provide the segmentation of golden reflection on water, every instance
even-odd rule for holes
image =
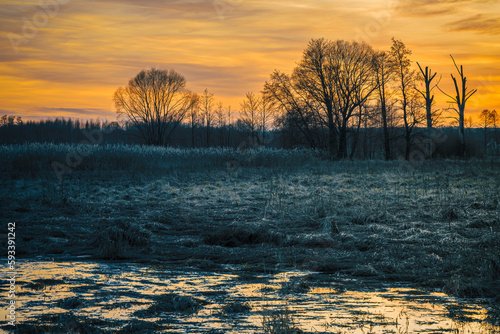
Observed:
[[[498,333],[500,328],[485,324],[487,311],[472,300],[465,304],[442,293],[428,292],[402,287],[362,291],[351,289],[353,280],[345,280],[346,286],[339,289],[339,280],[333,284],[321,283],[306,283],[306,276],[311,273],[295,271],[272,275],[254,275],[248,282],[237,275],[225,273],[204,273],[148,267],[132,264],[121,263],[53,262],[20,262],[17,272],[17,322],[34,321],[41,315],[66,312],[64,301],[72,297],[82,301],[79,306],[68,311],[84,317],[126,322],[137,318],[134,312],[145,310],[154,303],[155,296],[171,293],[192,296],[205,304],[197,312],[188,314],[176,313],[146,316],[143,320],[158,322],[170,321],[165,327],[165,332],[184,330],[188,332],[202,332],[211,329],[223,330],[227,333],[256,333],[261,326],[263,315],[273,310],[287,310],[297,325],[304,331],[335,333],[408,333],[453,331],[457,333]],[[251,306],[251,312],[227,314],[222,311],[223,306],[232,302],[244,302]],[[7,311],[4,306],[0,311],[0,319],[6,319]],[[8,293],[4,284],[2,294]]]

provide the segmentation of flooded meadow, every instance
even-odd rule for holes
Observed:
[[[15,222],[16,270],[16,328],[7,326],[7,308],[2,307],[3,331],[19,333],[162,333],[498,333],[500,321],[500,170],[496,164],[484,162],[434,161],[415,167],[396,162],[370,161],[332,162],[290,153],[284,158],[274,151],[239,152],[241,165],[226,168],[227,157],[216,152],[200,160],[195,153],[170,159],[168,150],[120,152],[104,147],[100,155],[90,156],[79,170],[67,173],[59,183],[50,171],[38,170],[20,175],[3,170],[0,180],[0,221],[6,226]],[[116,167],[108,152],[127,160]],[[50,166],[52,155],[43,156],[38,166]],[[2,294],[7,295],[10,284],[5,273]],[[148,161],[154,161],[154,168],[142,170]],[[17,155],[10,163],[24,166]],[[66,154],[63,146],[60,151],[48,150],[52,154]],[[186,169],[198,161],[204,166]]]
[[[372,281],[305,271],[280,271],[263,268],[260,273],[241,266],[226,266],[219,272],[199,271],[194,268],[179,269],[123,262],[109,263],[85,261],[69,262],[35,260],[21,262],[17,271],[20,280],[17,284],[18,320],[17,333],[51,332],[78,333],[108,332],[129,333],[143,332],[182,333],[263,333],[265,329],[285,322],[299,333],[498,333],[500,326],[494,326],[484,300],[454,298],[440,292],[433,292],[401,284],[383,284]],[[6,311],[2,310],[2,319]]]

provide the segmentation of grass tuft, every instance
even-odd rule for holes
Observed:
[[[253,224],[242,224],[234,223],[229,226],[209,231],[207,233],[203,238],[203,242],[208,245],[215,245],[227,247],[238,247],[244,245],[252,245],[265,243],[280,244],[282,238],[280,234],[270,231],[264,227]]]
[[[69,310],[70,309],[74,309],[79,307],[83,305],[83,301],[79,298],[75,297],[71,297],[62,300],[58,302],[58,307]]]
[[[150,233],[142,228],[138,225],[127,222],[122,222],[114,222],[100,233],[94,242],[97,244],[97,256],[103,259],[110,260],[126,259],[135,257],[139,251],[144,251],[147,247],[150,241],[151,237]]]
[[[251,310],[251,306],[247,303],[236,302],[232,302],[225,305],[224,305],[223,309],[222,309],[224,313],[243,313],[248,311]]]
[[[451,207],[447,207],[441,211],[441,215],[442,219],[451,220],[455,220],[459,218],[460,217],[457,210],[455,208]]]
[[[262,322],[262,328],[265,334],[299,334],[304,333],[301,329],[296,326],[291,316],[289,311],[285,307],[285,309],[273,312],[269,314],[264,314]]]
[[[200,309],[202,305],[201,301],[195,298],[188,296],[173,294],[165,294],[156,297],[154,304],[145,310],[141,310],[134,313],[135,316],[142,317],[149,317],[157,315],[163,312],[171,312],[192,313],[196,312]]]

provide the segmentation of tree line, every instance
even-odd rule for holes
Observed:
[[[322,38],[310,40],[294,70],[289,74],[275,70],[259,93],[248,92],[238,108],[234,109],[216,101],[213,93],[206,89],[201,93],[188,91],[186,79],[174,70],[156,69],[142,70],[123,87],[119,87],[113,96],[119,123],[99,124],[99,128],[112,126],[116,131],[110,140],[118,142],[197,147],[219,146],[234,147],[261,145],[289,148],[299,146],[325,150],[331,158],[383,158],[390,160],[401,156],[408,160],[416,149],[428,159],[439,154],[438,143],[443,148],[443,141],[436,143],[436,133],[443,137],[442,119],[445,112],[451,114],[457,121],[459,131],[453,132],[446,128],[446,156],[470,157],[480,141],[466,143],[466,129],[471,122],[465,116],[466,103],[478,90],[469,88],[463,66],[458,66],[454,58],[450,55],[457,74],[450,73],[455,92],[446,93],[438,86],[443,78],[427,66],[416,63],[418,68],[414,68],[411,58],[412,53],[403,42],[393,38],[390,50],[374,50],[369,44],[339,40],[333,41]],[[483,152],[487,152],[488,145],[498,142],[496,127],[496,111],[485,110],[480,116],[484,127]],[[4,115],[0,130],[0,141],[7,128],[22,127],[22,120]],[[450,107],[444,110],[435,109],[435,89],[440,91],[449,99]],[[51,125],[65,130],[71,141],[74,133],[69,128],[87,128],[88,124],[63,125],[59,119]],[[51,126],[40,121],[37,131]],[[25,126],[36,127],[32,122]],[[470,139],[479,137],[476,132]]]
[[[88,140],[86,134],[98,131],[103,133],[101,144],[119,144],[142,145],[147,144],[142,135],[133,124],[94,120],[83,121],[76,119],[59,117],[59,118],[35,121],[31,120],[22,122],[0,123],[0,145],[20,144],[32,142],[71,143],[76,144]],[[264,145],[275,148],[281,147],[277,131],[266,130],[266,142],[262,141],[260,134],[255,134],[258,139],[252,141],[248,126],[238,118],[229,125],[226,122],[224,126],[212,125],[211,130],[210,142],[207,142],[207,128],[200,124],[193,128],[189,123],[181,123],[172,134],[169,141],[169,146],[180,147],[222,147],[241,148],[254,147],[258,145]]]
[[[284,140],[289,139],[299,145],[327,150],[332,158],[344,159],[355,157],[364,136],[372,129],[378,136],[381,130],[383,155],[386,160],[396,158],[394,150],[398,142],[404,141],[404,158],[409,159],[417,141],[426,141],[425,150],[428,157],[432,156],[433,148],[432,137],[433,129],[439,124],[443,111],[434,108],[434,91],[437,87],[449,98],[450,106],[446,111],[455,111],[458,125],[458,142],[456,155],[462,157],[466,156],[465,131],[465,109],[467,101],[478,91],[468,87],[463,67],[456,64],[455,59],[450,56],[458,74],[450,74],[456,91],[452,93],[443,92],[439,86],[440,81],[428,66],[423,67],[417,62],[418,70],[413,68],[411,57],[412,53],[403,42],[393,38],[391,48],[386,51],[374,50],[369,44],[339,40],[333,41],[322,38],[311,40],[304,51],[301,59],[291,74],[274,71],[259,94],[249,92],[240,106],[237,121],[246,127],[252,141],[265,140],[268,128],[278,129]],[[230,123],[235,111],[214,102],[213,94],[206,89],[201,95],[187,91],[184,77],[172,70],[143,70],[125,86],[118,89],[114,96],[117,113],[141,132],[146,143],[154,145],[166,145],[180,123],[188,123],[193,131],[198,127],[204,127],[206,134],[205,144],[209,145],[213,127],[222,128]]]
[[[265,92],[271,96],[276,106],[283,110],[284,122],[297,128],[312,145],[317,145],[317,128],[328,129],[328,149],[332,157],[343,158],[352,157],[356,149],[361,128],[378,128],[382,130],[384,156],[386,160],[394,159],[393,144],[401,137],[404,141],[404,158],[408,160],[417,138],[423,136],[431,142],[433,128],[438,125],[442,111],[434,109],[434,90],[439,84],[435,74],[427,67],[423,68],[418,64],[419,72],[412,67],[411,52],[403,42],[393,38],[390,50],[384,51],[374,50],[369,44],[339,40],[332,41],[323,39],[312,39],[303,53],[302,59],[290,75],[275,71],[265,86]],[[451,57],[459,74],[458,79],[451,73],[456,90],[455,95],[446,94],[458,115],[459,129],[459,139],[457,155],[465,157],[465,135],[464,131],[466,102],[477,91],[467,88],[463,67],[459,68]],[[348,136],[349,132],[352,138],[349,153]],[[415,131],[419,127],[425,127],[427,131]]]
[[[226,107],[220,102],[216,102],[213,94],[207,88],[200,94],[192,92],[186,89],[186,81],[184,77],[173,70],[153,69],[143,70],[137,76],[130,80],[127,86],[118,88],[114,95],[114,100],[118,116],[127,126],[135,127],[147,145],[168,145],[172,143],[172,137],[177,129],[182,125],[188,125],[191,129],[191,147],[198,147],[200,142],[205,146],[232,146],[231,131],[249,132],[250,137],[248,141],[263,144],[273,124],[276,108],[272,107],[270,103],[263,94],[247,93],[238,110],[231,109],[231,106]],[[205,137],[201,140],[197,140],[196,132],[203,129]],[[213,135],[220,137],[214,140]]]

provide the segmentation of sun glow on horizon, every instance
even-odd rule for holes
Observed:
[[[259,92],[275,68],[289,74],[300,58],[310,38],[364,40],[376,49],[389,49],[392,37],[402,40],[413,52],[412,59],[415,67],[417,61],[442,76],[440,87],[446,92],[453,93],[450,73],[456,73],[449,55],[453,55],[459,65],[464,65],[469,87],[478,91],[467,104],[467,116],[477,116],[483,109],[500,110],[500,45],[498,41],[500,4],[496,2],[485,4],[481,1],[460,1],[460,7],[453,1],[429,1],[402,0],[397,3],[391,0],[369,1],[365,0],[343,1],[313,0],[306,4],[295,0],[266,2],[257,0],[227,1],[218,2],[201,0],[180,1],[140,0],[116,1],[46,0],[54,5],[44,7],[34,1],[2,1],[0,55],[1,60],[0,113],[18,115],[26,119],[57,116],[116,120],[112,98],[114,91],[143,69],[155,67],[173,69],[186,77],[189,90],[201,93],[206,87],[215,94],[216,101],[237,110],[247,91]],[[436,90],[436,108],[448,108],[446,95]]]

